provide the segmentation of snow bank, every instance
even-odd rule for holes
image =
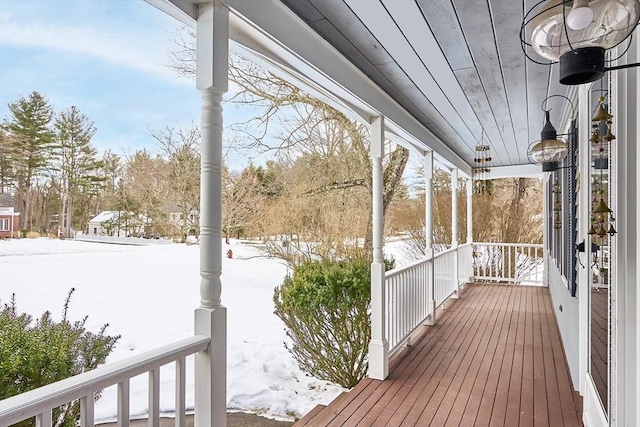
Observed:
[[[0,241],[0,299],[5,303],[15,292],[19,310],[37,316],[50,309],[56,319],[60,319],[64,298],[71,287],[76,288],[69,312],[70,319],[79,319],[88,314],[87,328],[95,332],[103,323],[110,323],[107,333],[123,335],[107,362],[114,362],[193,335],[193,310],[199,305],[199,245],[166,245],[141,247],[44,239]],[[232,248],[233,258],[223,258],[223,303],[228,310],[228,408],[259,413],[273,418],[290,419],[292,414],[303,415],[318,404],[327,404],[344,390],[337,386],[304,375],[283,345],[287,338],[281,321],[273,312],[273,288],[280,284],[288,269],[277,261],[263,258],[259,249],[251,245],[233,241],[231,245],[223,244],[223,253]],[[147,375],[142,375],[131,380],[131,415],[145,416],[147,410]],[[161,411],[170,414],[174,409],[174,366],[168,365],[161,370]],[[116,413],[116,388],[110,386],[96,404],[96,422],[113,420]],[[193,358],[189,358],[187,370],[188,407],[193,407]]]

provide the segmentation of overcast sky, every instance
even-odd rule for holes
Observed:
[[[110,149],[118,154],[130,153],[141,148],[154,149],[153,139],[147,134],[168,127],[186,127],[200,120],[200,96],[193,82],[177,76],[168,66],[168,52],[173,47],[174,34],[181,25],[174,19],[141,0],[0,0],[0,122],[9,117],[7,104],[36,90],[46,97],[57,112],[74,105],[94,122],[98,131],[93,141],[100,151]],[[248,115],[227,104],[225,108],[225,126]],[[239,158],[231,163],[241,167]]]

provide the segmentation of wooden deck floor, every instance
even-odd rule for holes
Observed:
[[[365,379],[349,392],[343,394],[326,407],[318,407],[294,425],[299,426],[520,426],[581,426],[581,399],[573,390],[550,301],[548,288],[505,285],[475,285],[468,286],[459,300],[447,303],[435,327],[426,327],[423,336],[391,364],[389,377],[384,381]]]

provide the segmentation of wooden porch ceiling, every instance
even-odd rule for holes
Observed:
[[[281,0],[318,33],[470,165],[474,164],[475,146],[481,141],[491,146],[492,166],[524,165],[528,163],[527,148],[539,135],[543,122],[541,103],[549,94],[568,94],[569,88],[558,83],[557,66],[540,65],[526,60],[520,45],[520,26],[526,13],[538,0],[489,0],[480,2],[472,0],[332,0]],[[554,109],[554,118],[562,113],[563,104],[553,98],[547,107]],[[538,61],[547,62],[533,54]]]
[[[436,327],[427,327],[423,336],[392,363],[389,378],[384,381],[365,379],[349,392],[342,395],[326,407],[319,407],[300,420],[295,426],[558,426],[581,426],[581,398],[573,390],[547,288],[498,285],[475,284],[467,287],[458,301],[448,302]]]

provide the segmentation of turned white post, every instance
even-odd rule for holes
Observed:
[[[466,241],[468,245],[473,245],[473,180],[470,176],[466,181],[467,203],[467,236]],[[474,270],[473,272],[473,247],[466,249],[467,253],[471,255],[465,258],[465,262],[471,263],[471,265],[465,266],[465,271],[470,271],[470,276],[466,279],[473,283]]]
[[[452,199],[451,208],[451,227],[452,237],[451,244],[452,248],[456,248],[458,245],[458,190],[458,169],[454,167],[451,171],[451,195]]]
[[[198,4],[196,62],[196,85],[202,96],[201,139],[201,186],[200,219],[200,293],[201,299],[200,306],[195,311],[195,334],[210,336],[211,342],[207,351],[195,354],[195,426],[200,427],[226,427],[226,350],[227,345],[226,308],[221,305],[221,285],[222,249],[221,244],[222,204],[222,133],[223,129],[222,96],[228,89],[228,61],[229,23],[228,8],[216,2]]]
[[[473,205],[472,207],[473,199],[473,182],[472,178],[468,178],[466,182],[467,207],[467,236],[466,241],[469,245],[473,243]]]
[[[452,216],[451,221],[451,229],[452,235],[451,248],[458,248],[458,174],[458,169],[454,167],[451,171],[451,190],[452,194],[451,213]],[[453,273],[456,290],[452,297],[455,299],[459,297],[460,285],[458,274],[459,251],[456,249],[455,255],[453,258]]]
[[[425,255],[427,259],[431,259],[426,279],[427,281],[427,297],[428,317],[426,321],[426,325],[436,325],[436,313],[435,290],[433,252],[433,151],[426,151],[424,155],[425,195]]]
[[[371,338],[369,346],[369,378],[384,380],[388,374],[388,341],[385,335],[386,325],[385,280],[385,269],[383,255],[383,238],[384,224],[383,201],[383,169],[382,162],[384,154],[384,117],[374,117],[371,123],[371,149],[372,171],[372,233],[373,259],[371,267]]]
[[[433,151],[425,151],[423,162],[425,181],[425,254],[427,258],[433,258],[433,176]]]

